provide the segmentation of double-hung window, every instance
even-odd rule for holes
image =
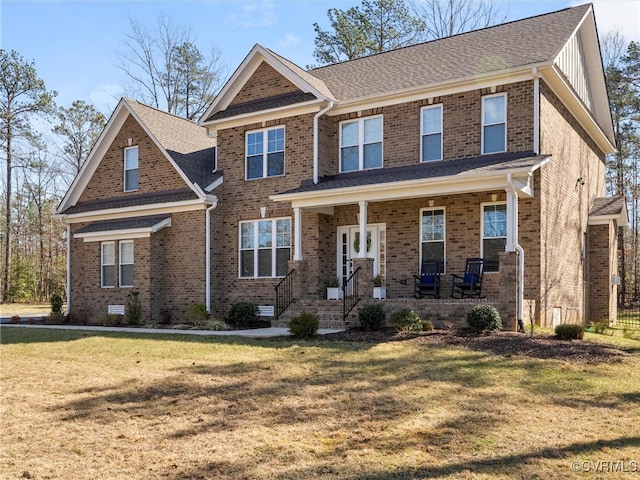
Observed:
[[[281,218],[240,222],[240,257],[239,273],[241,278],[272,277],[281,277],[287,274],[291,251],[291,218]]]
[[[363,118],[353,121],[346,121],[341,123],[340,128],[340,171],[345,172],[369,169],[382,167],[383,155],[382,141],[383,135],[382,130],[383,120],[382,116],[377,116],[373,117]]]
[[[115,287],[115,242],[101,242],[101,288],[111,288]]]
[[[482,98],[482,154],[506,152],[506,120],[507,98],[505,93],[489,95]]]
[[[138,157],[138,146],[133,147],[127,147],[124,151],[124,191],[134,191],[138,189],[138,166],[139,162]]]
[[[482,204],[482,250],[481,254],[484,259],[484,272],[495,272],[499,271],[499,253],[505,251],[507,232],[507,226],[506,203]]]
[[[119,241],[119,283],[120,287],[133,287],[134,283],[134,244],[133,240]]]
[[[276,127],[272,128],[249,132],[246,135],[246,179],[254,179],[284,175],[285,127]]]
[[[445,257],[445,210],[441,209],[423,209],[421,212],[421,262],[424,260],[439,260],[441,263],[441,273],[444,273]]]
[[[442,160],[442,105],[435,105],[422,108],[421,113],[421,162]]]

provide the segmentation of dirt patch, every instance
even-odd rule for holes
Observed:
[[[578,340],[569,341],[559,340],[550,335],[536,334],[532,337],[528,334],[508,332],[500,332],[489,334],[474,334],[467,331],[454,330],[440,331],[431,333],[411,334],[399,333],[392,329],[385,329],[373,332],[367,332],[354,329],[320,336],[320,340],[364,342],[380,343],[394,341],[403,341],[428,344],[444,344],[464,347],[479,351],[488,351],[495,354],[505,356],[520,355],[543,359],[556,359],[574,362],[591,363],[609,363],[620,362],[628,353],[621,349],[612,346]]]

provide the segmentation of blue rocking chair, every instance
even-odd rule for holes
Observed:
[[[467,258],[466,263],[464,276],[452,274],[452,286],[451,297],[456,298],[481,298],[482,285],[484,262],[483,258]]]
[[[414,275],[414,297],[418,299],[422,298],[425,296],[432,296],[435,298],[440,298],[440,284],[441,262],[437,260],[423,260],[421,268],[420,276]]]

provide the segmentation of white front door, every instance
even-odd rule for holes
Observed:
[[[353,259],[359,257],[362,248],[366,248],[366,257],[374,259],[373,270],[374,276],[379,274],[384,276],[385,272],[386,248],[386,224],[371,224],[367,226],[367,238],[366,242],[360,242],[359,226],[346,226],[338,227],[337,236],[337,275],[340,280],[340,286],[350,276],[353,271]]]

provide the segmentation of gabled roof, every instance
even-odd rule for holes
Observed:
[[[171,214],[167,215],[159,215],[129,218],[122,220],[110,220],[93,222],[78,230],[74,233],[74,238],[82,238],[85,242],[98,241],[103,241],[109,239],[121,238],[124,234],[129,238],[135,238],[146,237],[164,228],[171,226]]]
[[[129,116],[136,120],[182,178],[193,197],[204,198],[203,187],[211,183],[214,179],[215,140],[207,136],[206,129],[189,120],[150,107],[133,100],[122,98],[110,118],[84,164],[57,209],[57,214],[66,214],[71,212],[81,196],[107,151]]]

